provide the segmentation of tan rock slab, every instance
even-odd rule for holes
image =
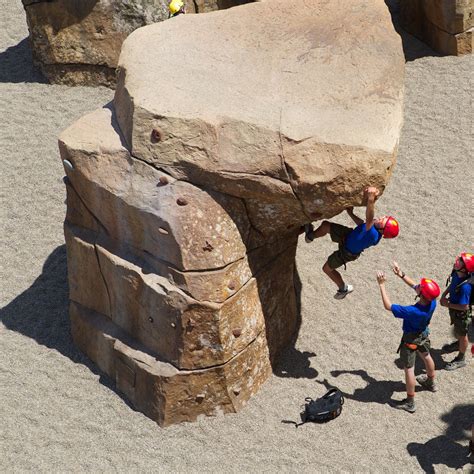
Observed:
[[[88,209],[113,238],[127,242],[134,247],[141,249],[181,270],[205,270],[223,267],[246,256],[246,243],[250,229],[243,200],[204,190],[185,182],[176,180],[149,165],[131,157],[121,140],[112,121],[112,112],[108,109],[101,109],[82,118],[60,135],[59,145],[62,159],[71,162],[74,170],[65,167],[68,178],[77,194]]]
[[[161,425],[166,426],[185,421],[195,421],[199,415],[235,412],[241,409],[249,398],[257,392],[262,384],[271,375],[271,369],[265,336],[262,332],[257,339],[238,355],[226,364],[204,370],[180,371],[171,365],[160,361],[148,353],[146,349],[130,340],[128,336],[106,317],[72,302],[70,308],[71,328],[75,344],[95,363],[115,381],[118,388],[137,410],[141,411]]]
[[[274,232],[281,231],[285,222],[289,225],[325,217],[341,212],[347,204],[362,205],[363,188],[372,183],[386,186],[394,162],[402,121],[404,59],[400,38],[395,31],[386,4],[377,0],[307,0],[272,0],[204,15],[181,17],[178,22],[166,22],[137,30],[125,40],[119,63],[119,82],[114,101],[119,124],[132,155],[157,166],[173,176],[260,204],[248,212],[253,216],[276,215],[274,220],[268,218],[262,227]],[[326,195],[320,191],[325,184],[336,189],[315,204],[305,194]],[[327,153],[307,154],[308,150],[326,147],[332,149]],[[345,163],[354,163],[350,173],[345,171]],[[344,160],[333,150],[342,151]],[[308,173],[298,173],[304,167]]]

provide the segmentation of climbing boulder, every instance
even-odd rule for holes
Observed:
[[[364,188],[373,184],[384,190],[394,164],[402,119],[404,59],[400,39],[393,28],[386,5],[378,0],[269,0],[206,15],[182,15],[175,19],[138,29],[125,41],[119,64],[119,80],[113,104],[85,116],[63,132],[58,143],[66,172],[67,208],[65,227],[69,270],[72,332],[76,344],[109,375],[129,402],[162,425],[193,420],[201,414],[236,411],[260,388],[281,350],[295,340],[300,324],[298,282],[295,257],[299,228],[307,222],[333,216],[350,206],[363,205]]]
[[[362,205],[363,188],[370,183],[383,189],[394,165],[402,118],[404,59],[400,38],[394,30],[386,4],[377,0],[328,2],[313,0],[304,2],[272,0],[202,16],[182,16],[178,21],[152,25],[135,31],[124,44],[119,62],[119,79],[114,101],[118,122],[132,155],[174,176],[226,194],[245,199],[253,226],[266,236],[302,222],[334,216],[350,205]]]

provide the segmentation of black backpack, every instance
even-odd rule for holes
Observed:
[[[302,424],[310,421],[311,422],[323,423],[336,418],[341,414],[344,401],[344,397],[340,390],[334,387],[329,390],[323,397],[314,400],[309,397],[305,399],[306,403],[304,409],[301,415]]]

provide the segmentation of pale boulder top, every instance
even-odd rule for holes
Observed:
[[[164,22],[140,28],[131,34],[123,46],[118,66],[125,71],[125,80],[119,87],[125,87],[133,104],[153,114],[193,119],[198,118],[210,123],[218,123],[224,119],[239,120],[277,131],[294,140],[313,138],[321,142],[363,147],[392,152],[397,143],[402,122],[402,107],[404,68],[404,57],[400,38],[393,28],[389,11],[383,0],[269,0],[202,15],[182,15]],[[130,107],[116,101],[117,107]]]

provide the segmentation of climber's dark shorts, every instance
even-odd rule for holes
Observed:
[[[399,348],[400,354],[400,359],[402,363],[404,368],[410,368],[414,367],[416,359],[416,352],[427,353],[429,354],[431,346],[429,336],[418,333],[405,333],[402,338]]]
[[[331,269],[335,269],[340,267],[344,265],[348,262],[356,260],[361,254],[355,255],[347,251],[344,246],[344,243],[347,236],[353,229],[349,227],[340,224],[334,223],[330,223],[330,236],[333,241],[339,244],[338,250],[332,253],[329,257],[327,261],[328,264]]]
[[[450,314],[451,323],[454,327],[454,333],[457,338],[466,336],[468,333],[471,320],[471,315],[469,311],[460,311],[449,309],[449,316]]]

